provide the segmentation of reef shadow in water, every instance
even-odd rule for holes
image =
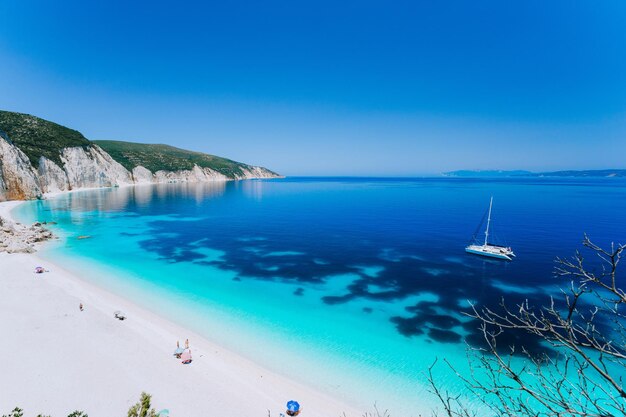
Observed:
[[[354,279],[341,295],[328,295],[321,298],[328,305],[347,303],[356,300],[369,300],[373,302],[400,303],[412,296],[431,294],[437,297],[437,301],[418,301],[406,307],[403,314],[390,317],[389,322],[404,337],[423,337],[441,343],[460,343],[466,341],[475,346],[484,346],[484,339],[477,322],[458,318],[468,300],[479,306],[495,309],[502,298],[506,298],[510,305],[523,301],[519,293],[507,293],[500,284],[504,275],[529,290],[522,297],[537,305],[545,301],[545,294],[535,290],[541,280],[506,263],[486,263],[480,258],[460,254],[455,262],[440,260],[430,252],[418,257],[408,251],[388,250],[383,252],[371,242],[363,241],[348,247],[342,242],[327,240],[324,245],[317,245],[301,240],[286,242],[262,235],[244,242],[233,232],[223,228],[195,243],[184,242],[185,230],[171,234],[172,222],[160,220],[150,222],[151,238],[140,242],[143,249],[156,253],[167,262],[193,262],[236,272],[238,279],[249,279],[287,282],[295,284],[294,296],[302,295],[307,284],[326,284],[338,276],[352,275]],[[522,346],[532,354],[550,352],[539,339],[523,332],[507,331],[502,337],[502,345]],[[208,262],[200,249],[220,250],[224,255]],[[192,229],[200,226],[198,220],[176,221],[176,226]],[[364,272],[363,267],[377,268],[375,276]],[[445,253],[445,248],[429,248],[433,252]],[[372,313],[372,307],[363,307],[363,313]],[[426,248],[422,247],[413,252],[422,254]],[[541,271],[544,280],[547,271]]]

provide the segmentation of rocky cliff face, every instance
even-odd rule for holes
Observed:
[[[8,138],[4,133],[0,132],[0,200],[9,200],[32,199],[40,197],[42,193],[37,173],[31,165],[27,157],[22,151],[12,144]]]
[[[83,147],[71,147],[62,149],[60,156],[62,167],[43,156],[39,160],[39,165],[37,169],[32,166],[27,156],[11,142],[7,135],[0,132],[0,201],[42,198],[42,194],[50,192],[59,192],[85,188],[95,188],[137,184],[158,183],[227,181],[233,179],[209,168],[202,168],[196,165],[190,170],[152,172],[141,166],[135,167],[131,172],[118,163],[106,152],[95,144]],[[277,177],[273,172],[260,167],[249,166],[242,170],[243,175],[237,175],[234,179],[268,178]]]
[[[17,253],[31,253],[35,252],[38,244],[45,241],[53,238],[52,233],[44,228],[41,223],[36,223],[30,226],[26,226],[19,223],[16,223],[4,218],[0,217],[0,252]]]
[[[255,166],[249,166],[246,168],[242,168],[243,175],[237,175],[235,179],[250,179],[255,178],[259,179],[266,178],[277,178],[278,176],[274,173],[264,168]]]
[[[209,168],[202,168],[196,165],[192,170],[170,171],[157,171],[154,175],[154,182],[160,183],[173,182],[199,182],[222,181],[230,179],[225,176]]]
[[[52,161],[44,157],[40,157],[38,172],[42,189],[46,190],[46,192],[56,192],[71,190],[67,175],[65,171]]]
[[[69,148],[63,149],[61,156],[64,165],[64,169],[67,174],[68,181],[71,189],[82,188],[94,188],[115,186],[133,184],[132,174],[113,159],[97,145],[91,145],[85,149],[81,147]]]
[[[135,184],[145,184],[154,182],[154,178],[152,172],[145,168],[141,166],[137,166],[132,170],[132,174],[133,180]]]

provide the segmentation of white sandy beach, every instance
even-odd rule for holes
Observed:
[[[284,411],[285,402],[292,399],[299,401],[303,408],[302,416],[360,416],[364,410],[345,403],[329,395],[306,386],[306,382],[277,375],[165,319],[143,309],[124,299],[86,282],[66,271],[62,267],[40,259],[36,254],[0,254],[0,416],[18,406],[25,410],[26,417],[42,414],[63,417],[76,409],[85,411],[92,417],[125,416],[128,408],[138,400],[141,392],[145,391],[153,395],[153,406],[158,410],[169,409],[172,417],[237,416],[267,416],[269,409],[274,417]],[[190,341],[194,361],[188,366],[172,356],[177,339],[183,344],[187,337]],[[9,212],[20,202],[0,203],[0,217],[10,218]],[[114,310],[123,310],[129,319],[119,322],[113,316]],[[34,268],[40,264],[50,272],[35,275]],[[86,306],[83,312],[78,309],[81,302]]]

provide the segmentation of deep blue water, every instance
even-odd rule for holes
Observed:
[[[57,221],[56,230],[66,238],[62,244],[48,249],[44,256],[76,260],[98,266],[99,273],[85,278],[131,298],[198,331],[217,341],[282,373],[303,376],[309,383],[364,405],[375,399],[394,410],[426,414],[425,407],[434,401],[426,392],[423,372],[436,357],[446,357],[463,369],[466,342],[479,345],[481,338],[475,323],[460,314],[470,302],[493,307],[504,297],[511,303],[524,298],[538,304],[562,282],[553,277],[555,256],[572,256],[586,233],[599,245],[626,241],[626,181],[619,179],[510,179],[492,180],[444,179],[290,178],[279,180],[230,182],[211,184],[173,184],[79,192],[21,206],[18,215],[25,220]],[[512,246],[518,256],[512,263],[467,255],[463,250],[483,218],[490,196],[494,196],[493,223],[494,240]],[[542,349],[534,340],[513,333],[501,343],[523,343],[531,350]],[[441,376],[450,389],[459,389],[458,380]],[[79,235],[90,235],[92,239],[76,240]]]

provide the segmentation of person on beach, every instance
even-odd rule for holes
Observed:
[[[181,348],[179,344],[179,341],[177,341],[176,344],[177,347],[174,353],[174,355],[176,358],[180,358],[182,353],[184,352],[184,349]]]
[[[182,362],[182,364],[189,364],[192,362],[192,358],[191,351],[188,349],[184,351],[181,356]]]
[[[185,344],[185,349],[189,349],[189,339],[186,339]]]
[[[79,310],[82,312],[84,309],[84,307],[82,303],[80,303],[79,306]]]

